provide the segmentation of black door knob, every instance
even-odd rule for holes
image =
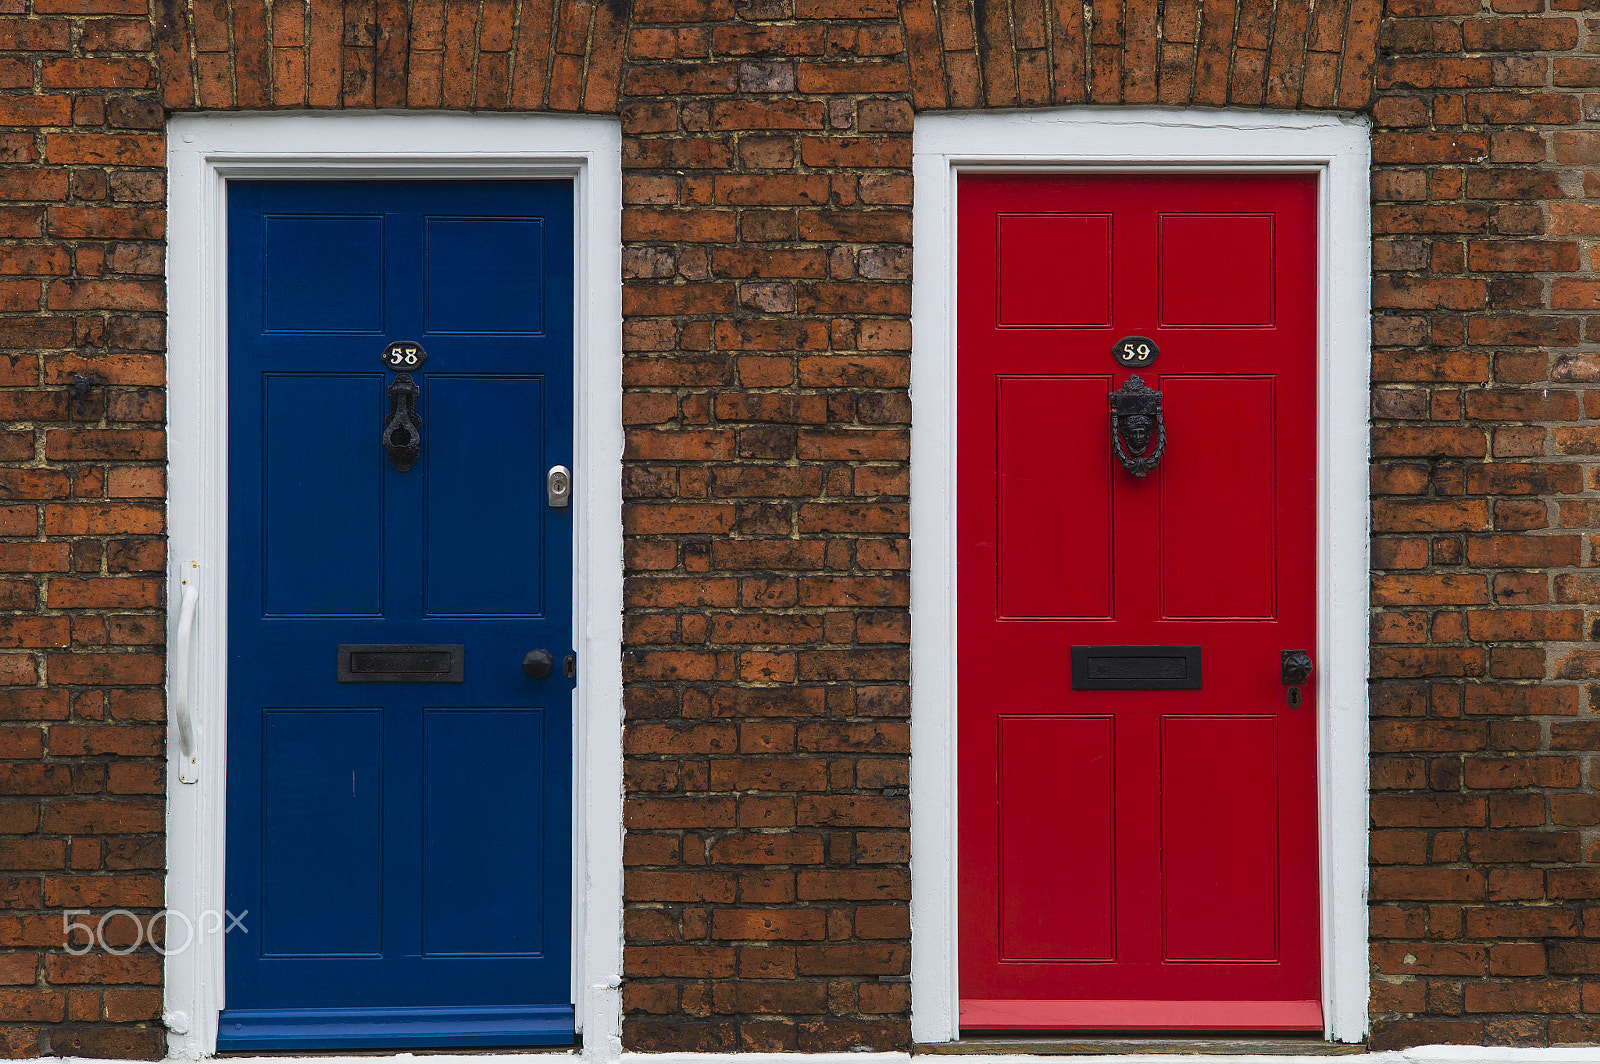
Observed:
[[[522,662],[522,668],[526,675],[535,679],[543,679],[551,674],[554,664],[554,659],[548,651],[541,649],[536,649],[528,652]]]
[[[1306,650],[1299,649],[1295,650],[1283,650],[1281,656],[1281,682],[1286,685],[1300,685],[1307,681],[1313,669],[1312,660]]]

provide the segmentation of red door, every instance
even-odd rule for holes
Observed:
[[[959,185],[959,795],[961,1027],[968,1028],[1320,1030],[1315,703],[1309,683],[1296,709],[1283,679],[1283,651],[1316,648],[1316,181],[1314,175],[1092,175],[966,176]],[[1161,396],[1165,449],[1155,467],[1137,476],[1114,453],[1108,396],[1136,374]],[[1155,357],[1132,371],[1112,352],[1128,336],[1149,340]],[[1124,433],[1128,464],[1153,457],[1162,433],[1153,427],[1146,444]]]

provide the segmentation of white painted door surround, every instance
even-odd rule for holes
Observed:
[[[1369,130],[1364,119],[1346,116],[1187,109],[1085,107],[1059,110],[924,114],[914,129],[915,210],[914,227],[911,504],[912,714],[912,1030],[919,1044],[958,1037],[957,893],[955,512],[957,503],[955,389],[956,182],[961,171],[1313,172],[1319,176],[1319,331],[1317,704],[1325,708],[1318,735],[1324,1034],[1333,1041],[1360,1041],[1367,1031],[1367,807],[1368,452],[1370,233],[1368,221]]]
[[[168,912],[186,916],[198,930],[211,927],[202,914],[223,912],[225,759],[227,490],[226,186],[229,179],[498,179],[562,176],[574,181],[576,234],[575,584],[574,640],[584,672],[574,696],[575,785],[573,998],[587,1059],[616,1060],[620,1053],[621,879],[621,621],[622,585],[621,472],[620,127],[614,119],[541,115],[330,114],[180,115],[169,124],[168,394],[169,462],[169,602],[193,604],[172,612],[170,700],[190,710],[190,727],[174,727],[168,778]],[[169,953],[164,972],[171,1057],[202,1058],[215,1051],[217,1015],[224,1002],[223,934],[212,931]],[[193,736],[188,754],[180,731]]]

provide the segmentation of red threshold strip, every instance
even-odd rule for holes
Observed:
[[[1237,1030],[1260,1031],[1318,1030],[1324,1028],[1320,1001],[1208,1000],[1074,1000],[963,999],[960,1004],[960,1027],[966,1029],[1191,1030]]]

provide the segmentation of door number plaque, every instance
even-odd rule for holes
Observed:
[[[1151,339],[1141,336],[1128,336],[1117,341],[1113,348],[1113,355],[1119,365],[1131,368],[1142,368],[1150,365],[1159,355],[1159,349]]]
[[[392,370],[404,371],[415,369],[423,365],[428,356],[420,344],[413,341],[395,341],[385,347],[381,355],[381,359],[385,366]]]

